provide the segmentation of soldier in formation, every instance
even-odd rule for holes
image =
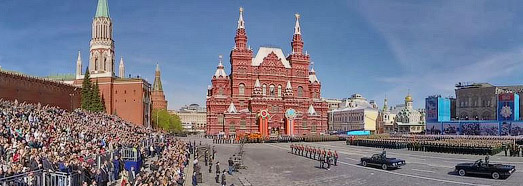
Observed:
[[[520,155],[523,148],[517,146],[509,140],[503,138],[483,137],[485,138],[475,137],[457,137],[453,138],[445,136],[418,136],[414,138],[412,137],[392,137],[394,136],[386,137],[381,136],[372,138],[370,137],[347,140],[347,143],[351,145],[364,146],[380,148],[401,149],[405,148],[414,151],[438,152],[447,153],[465,154],[486,155],[492,155],[504,151],[510,153],[511,156],[516,156]]]
[[[315,160],[319,161],[320,165],[321,168],[325,168],[329,171],[332,164],[336,165],[337,163],[338,156],[337,151],[333,151],[329,148],[328,151],[324,148],[323,149],[315,147],[305,145],[297,144],[292,144],[291,143],[290,148],[291,153],[297,155],[309,158]]]

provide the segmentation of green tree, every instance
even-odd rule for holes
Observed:
[[[82,84],[82,89],[81,104],[81,108],[87,110],[92,110],[92,90],[90,76],[88,68],[86,68],[86,70]]]
[[[154,111],[153,109],[153,114],[152,122],[153,120],[153,125],[155,128],[159,128],[166,131],[171,132],[175,132],[177,133],[182,131],[183,129],[182,127],[180,118],[176,115],[174,114],[170,114],[167,110],[163,109],[155,109]]]
[[[92,104],[91,111],[98,112],[100,112],[104,110],[103,107],[102,99],[101,99],[100,95],[99,91],[100,92],[99,88],[98,81],[91,86],[93,86],[92,90],[91,103]]]

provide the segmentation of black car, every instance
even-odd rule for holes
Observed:
[[[395,158],[387,158],[384,152],[380,154],[375,154],[371,157],[365,157],[361,158],[361,165],[366,167],[367,166],[371,165],[375,166],[379,166],[383,169],[386,170],[390,168],[398,168],[405,165],[406,164],[405,160],[403,160]]]
[[[479,159],[473,163],[461,163],[455,166],[455,170],[460,176],[464,176],[469,174],[482,175],[487,175],[493,178],[493,179],[506,178],[510,176],[514,171],[515,173],[515,166],[510,165],[496,164],[491,164],[487,162],[483,162],[483,159]]]

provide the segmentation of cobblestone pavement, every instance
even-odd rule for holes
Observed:
[[[239,179],[246,180],[253,185],[267,186],[311,185],[363,185],[367,186],[396,185],[443,185],[521,185],[523,181],[523,171],[517,171],[507,179],[495,180],[485,177],[462,177],[454,174],[454,167],[457,163],[466,162],[471,162],[484,157],[475,155],[469,155],[434,153],[391,149],[387,150],[387,156],[406,160],[407,165],[399,169],[386,171],[376,168],[359,166],[359,159],[364,156],[370,156],[375,153],[380,153],[382,149],[346,145],[344,141],[334,142],[306,143],[305,144],[338,151],[340,157],[339,164],[330,170],[320,169],[318,162],[301,156],[294,155],[290,153],[289,143],[246,144],[244,148],[245,152],[244,163],[249,167],[231,176],[227,175],[227,184],[242,185]],[[227,169],[227,159],[238,150],[238,144],[213,144],[217,150],[221,169]],[[490,162],[515,165],[517,169],[523,166],[523,157],[506,157],[497,155],[490,158]],[[214,166],[212,175],[208,175],[208,167],[204,166],[202,161],[202,170],[205,182],[199,185],[220,185],[214,182]],[[213,143],[206,139],[190,139],[206,143]]]

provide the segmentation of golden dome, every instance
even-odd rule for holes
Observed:
[[[412,97],[410,95],[410,94],[406,96],[405,99],[406,102],[412,102]]]

